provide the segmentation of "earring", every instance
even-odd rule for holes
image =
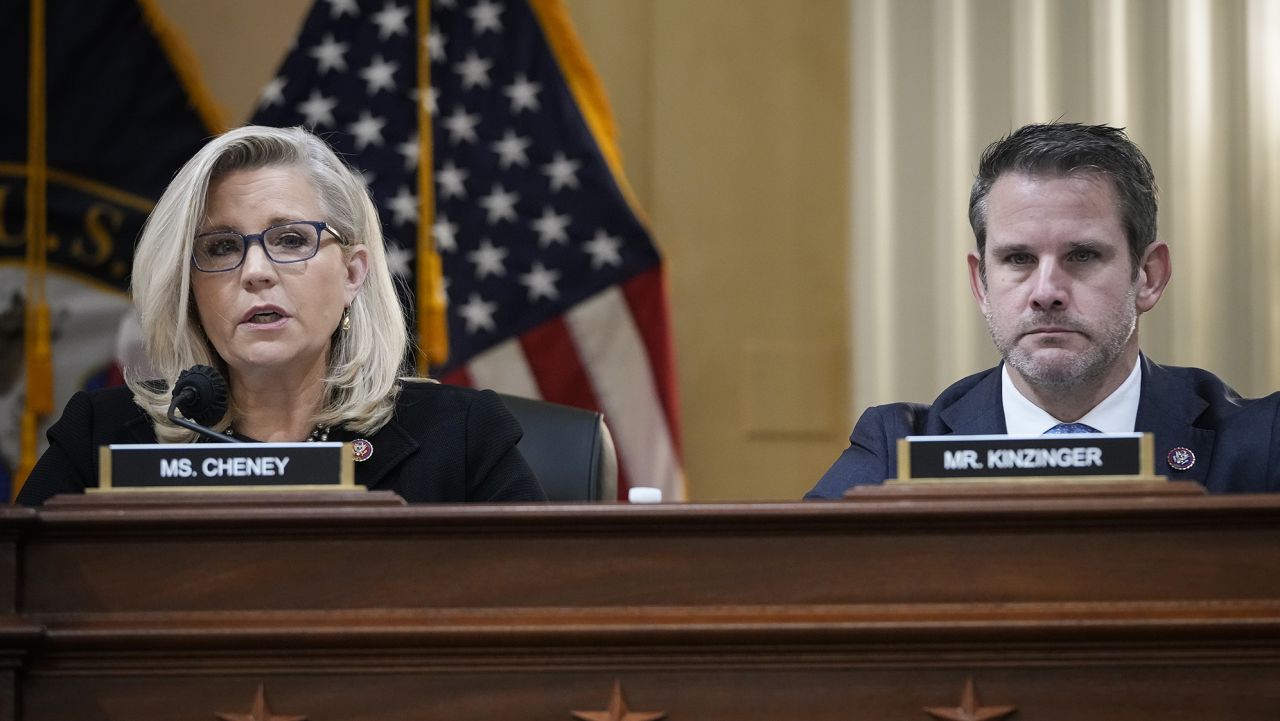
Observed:
[[[350,307],[345,307],[340,327],[341,331],[346,332],[350,330],[351,322]]]

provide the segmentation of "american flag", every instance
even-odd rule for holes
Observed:
[[[317,0],[275,78],[266,86],[252,122],[274,126],[305,125],[322,136],[361,171],[382,215],[393,274],[404,281],[406,313],[416,313],[415,291],[431,278],[418,278],[420,254],[440,253],[447,299],[448,360],[433,373],[442,380],[603,411],[619,452],[620,494],[631,486],[656,486],[671,500],[685,495],[679,450],[676,396],[662,261],[632,201],[616,155],[611,120],[603,95],[559,0],[433,0],[426,25],[417,22],[427,0]],[[418,165],[421,157],[431,158],[432,193],[420,194]],[[430,153],[419,147],[419,102],[430,117]],[[430,88],[419,93],[419,63],[429,70]],[[420,223],[431,229],[418,241]]]

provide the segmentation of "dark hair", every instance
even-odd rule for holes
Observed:
[[[1081,174],[1096,174],[1109,178],[1116,192],[1118,210],[1128,241],[1131,260],[1135,275],[1143,252],[1155,240],[1157,224],[1157,188],[1151,166],[1141,150],[1128,138],[1123,129],[1104,125],[1085,125],[1073,123],[1028,124],[987,147],[981,158],[970,196],[969,219],[976,238],[980,262],[980,273],[985,283],[985,255],[988,195],[997,178],[1006,173],[1020,173],[1035,176],[1057,177]]]

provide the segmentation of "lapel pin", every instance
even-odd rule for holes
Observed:
[[[354,462],[362,462],[368,460],[373,454],[373,444],[367,440],[362,438],[358,438],[351,441]]]
[[[1196,459],[1195,455],[1190,449],[1183,447],[1177,447],[1169,451],[1167,458],[1168,465],[1173,469],[1179,471],[1184,471],[1188,470],[1194,466]]]

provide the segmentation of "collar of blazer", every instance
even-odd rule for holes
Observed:
[[[389,422],[375,433],[370,435],[362,435],[343,429],[336,429],[330,436],[331,441],[349,442],[357,438],[366,438],[373,446],[373,454],[366,460],[355,464],[356,482],[371,489],[377,488],[385,481],[392,470],[407,458],[419,450],[421,444],[393,417]]]
[[[950,434],[1005,434],[1006,430],[1001,394],[1001,366],[997,366],[984,374],[978,382],[939,412],[939,416]]]
[[[1197,422],[1210,404],[1208,400],[1197,393],[1193,385],[1142,355],[1139,361],[1143,363],[1141,398],[1134,430],[1153,433],[1155,437],[1155,472],[1175,480],[1194,480],[1203,482],[1209,469],[1216,437],[1216,430],[1196,426]],[[1174,448],[1187,448],[1195,454],[1195,463],[1185,471],[1176,470],[1168,463],[1168,455]]]

